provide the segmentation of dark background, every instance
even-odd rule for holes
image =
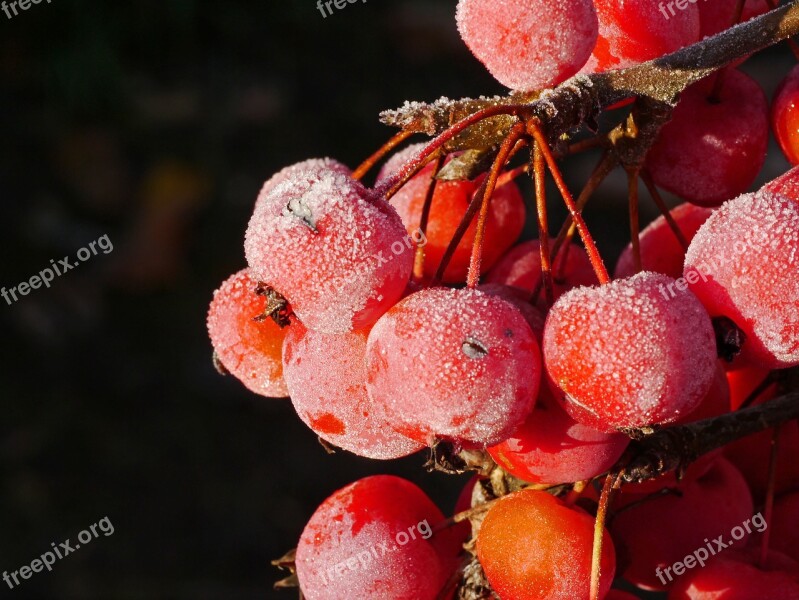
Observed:
[[[293,546],[314,508],[335,489],[368,474],[396,472],[420,484],[448,514],[465,479],[423,472],[424,455],[386,464],[326,452],[294,414],[289,401],[261,399],[212,369],[204,319],[213,288],[244,264],[242,240],[251,207],[262,182],[282,166],[310,157],[332,155],[353,167],[393,133],[377,120],[378,112],[406,101],[503,92],[459,41],[454,22],[454,0],[385,0],[352,4],[324,19],[312,0],[269,1],[138,0],[134,3],[55,0],[34,6],[10,20],[0,15],[0,286],[12,287],[107,233],[115,251],[99,255],[11,306],[0,300],[0,571],[14,571],[107,515],[116,529],[11,591],[0,581],[0,598],[295,598],[296,593],[270,590],[280,573],[268,564]],[[626,242],[625,181],[617,174],[603,188],[588,213],[589,222],[610,265]],[[790,53],[781,48],[748,62],[745,69],[761,80],[769,95],[791,64]],[[583,179],[596,156],[573,161],[569,174],[574,187]],[[773,147],[761,181],[781,172],[788,166]],[[642,211],[648,221],[655,213],[646,200]],[[563,209],[552,206],[553,218],[562,219]]]

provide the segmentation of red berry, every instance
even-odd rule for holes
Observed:
[[[487,450],[498,464],[513,475],[527,482],[555,484],[587,480],[600,475],[615,464],[629,444],[629,437],[618,433],[604,433],[574,421],[555,400],[545,384],[542,389],[535,409],[509,439]]]
[[[590,59],[582,69],[583,73],[593,73],[628,67],[669,53],[699,40],[700,27],[698,10],[695,4],[688,5],[682,10],[675,11],[673,15],[667,10],[666,3],[656,0],[595,0],[599,21],[599,37]]]
[[[716,343],[711,321],[701,304],[689,291],[678,291],[672,299],[664,290],[674,281],[663,275],[645,272],[628,279],[616,280],[604,286],[593,288],[578,288],[563,295],[553,307],[547,318],[543,347],[546,367],[551,378],[565,392],[566,408],[575,420],[604,431],[673,422],[695,410],[710,389],[716,367]]]
[[[494,283],[488,283],[478,286],[478,290],[501,298],[514,306],[520,311],[531,328],[539,345],[543,338],[543,333],[545,325],[545,316],[541,311],[528,302],[529,295],[526,291],[510,286]]]
[[[605,598],[605,600],[638,600],[638,597],[634,595],[624,591],[616,590],[611,590]]]
[[[749,490],[741,474],[728,462],[719,457],[709,471],[700,477],[683,482],[678,487],[679,493],[653,497],[636,494],[623,494],[615,507],[618,511],[612,522],[611,531],[617,548],[620,566],[625,565],[623,575],[630,582],[645,589],[667,589],[678,576],[670,567],[698,549],[707,548],[708,542],[722,534],[724,543],[730,542],[731,530],[752,517],[753,505]],[[744,541],[734,542],[742,546]]]
[[[759,386],[763,383],[770,372],[769,370],[751,366],[728,371],[726,375],[730,389],[730,410],[738,410],[741,406]],[[759,404],[767,400],[775,397],[777,392],[777,383],[771,385],[760,394],[755,403]]]
[[[766,368],[781,368],[799,365],[799,205],[783,197],[762,192],[742,196],[726,203],[710,217],[695,236],[686,255],[685,276],[692,292],[697,295],[711,315],[731,318],[746,336],[741,360]]]
[[[780,567],[774,568],[768,565],[766,569],[760,567],[752,556],[735,551],[728,551],[714,558],[704,568],[691,570],[678,580],[668,597],[669,600],[748,600],[759,599],[799,600],[799,579],[796,573],[799,565],[789,563],[794,572],[783,570],[787,566],[780,560]]]
[[[540,350],[531,329],[518,309],[502,299],[476,290],[432,288],[407,296],[380,319],[370,333],[367,346],[368,390],[373,401],[384,405],[392,426],[401,433],[429,445],[437,439],[446,439],[482,445],[495,444],[507,438],[532,410],[538,392],[541,370]]]
[[[598,24],[596,11],[592,0],[562,0],[556,3],[544,0],[459,0],[456,15],[458,29],[466,45],[500,83],[512,89],[530,91],[555,86],[578,72],[589,57],[597,39]]]
[[[304,529],[297,548],[296,565],[301,589],[307,600],[351,600],[357,598],[380,598],[386,600],[434,600],[455,568],[459,544],[449,530],[445,529],[433,535],[433,528],[445,518],[423,491],[410,482],[393,476],[372,476],[358,481],[338,491],[322,503]]]
[[[293,405],[301,419],[319,436],[330,443],[361,456],[376,459],[393,459],[409,455],[421,449],[421,445],[395,432],[388,426],[386,417],[380,406],[371,402],[366,391],[366,371],[365,354],[368,331],[362,330],[341,334],[325,334],[308,330],[298,323],[289,328],[283,348],[284,373]]]
[[[665,125],[647,157],[646,164],[656,184],[690,202],[705,206],[715,206],[746,191],[752,184],[764,164],[769,133],[768,120],[768,104],[764,93],[756,81],[736,69],[728,69],[720,74],[706,78],[690,87],[684,92],[669,122]],[[711,96],[717,77],[724,77],[716,98]]]
[[[640,248],[643,270],[665,274],[674,279],[682,277],[685,254],[685,250],[665,219],[662,215],[640,232]],[[712,213],[710,209],[701,207],[688,203],[684,203],[671,210],[671,215],[688,243],[692,240],[696,232]],[[631,277],[637,272],[631,243],[625,249],[619,259],[615,271],[615,278]]]
[[[702,38],[714,35],[735,25],[737,7],[739,0],[714,0],[697,2],[700,16],[701,32]],[[770,10],[766,0],[746,0],[740,22],[745,22]]]
[[[472,181],[437,181],[435,186],[426,233],[424,274],[429,278],[434,276],[448,246],[465,214],[474,194],[486,176],[481,175]],[[491,200],[486,225],[482,258],[484,269],[489,269],[516,240],[522,232],[525,219],[525,209],[522,197],[515,183],[511,181],[496,189]],[[407,183],[392,197],[391,202],[398,212],[409,234],[419,235],[423,209],[434,166],[429,165]],[[444,274],[443,281],[449,283],[461,283],[466,280],[477,227],[475,218],[458,245]],[[382,181],[396,169],[400,160],[387,163],[378,179]]]
[[[374,197],[359,183],[337,171],[312,169],[295,173],[258,200],[247,231],[245,249],[252,275],[283,295],[306,327],[328,333],[340,333],[368,327],[402,295],[411,272],[415,245],[406,234],[399,217],[390,205]]]
[[[799,167],[795,167],[765,185],[761,190],[784,196],[795,202],[799,203]]]
[[[256,317],[264,314],[266,307],[266,299],[255,292],[257,284],[251,280],[245,268],[227,279],[215,293],[209,309],[207,324],[208,330],[216,356],[226,370],[236,377],[251,391],[267,397],[288,397],[288,392],[283,376],[281,352],[285,332],[273,320],[255,321]]]
[[[501,258],[485,278],[486,283],[496,283],[522,289],[530,293],[537,289],[542,289],[538,297],[545,298],[542,285],[542,273],[539,240],[531,240],[517,245]],[[563,293],[574,287],[596,285],[598,281],[585,251],[576,245],[570,245],[567,249],[563,249],[556,260],[552,260],[555,266],[554,291],[555,299],[559,298]],[[563,252],[567,253],[562,263]]]
[[[781,84],[772,102],[771,117],[772,128],[783,152],[788,160],[794,165],[799,164],[799,65],[790,71]]]
[[[547,599],[570,600],[587,598],[589,593],[594,519],[580,508],[567,506],[559,499],[543,491],[525,490],[503,497],[490,508],[483,521],[477,539],[478,558],[492,587],[500,597],[512,600],[534,600]],[[601,562],[600,598],[605,597],[612,583],[615,570],[615,553],[610,536],[604,532]]]

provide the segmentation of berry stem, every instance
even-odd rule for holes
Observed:
[[[395,135],[382,146],[373,154],[361,163],[352,174],[353,179],[360,180],[384,157],[393,150],[400,144],[412,136],[414,132],[402,130]]]
[[[619,488],[621,480],[621,473],[609,473],[605,479],[598,506],[595,522],[592,555],[592,563],[589,600],[599,600],[601,571],[601,561],[603,541],[608,510],[614,490]]]
[[[485,178],[478,189],[473,194],[472,199],[463,218],[450,241],[430,285],[437,285],[442,279],[445,271],[457,247],[462,240],[481,204],[481,200],[488,182],[488,178]],[[509,161],[523,146],[517,144],[508,158]]]
[[[644,169],[640,174],[643,181],[651,197],[655,203],[675,236],[680,244],[683,250],[687,251],[689,245],[683,233],[664,201],[651,176],[648,171]]]
[[[443,157],[439,156],[434,161],[434,165],[431,178],[428,187],[423,205],[419,228],[423,236],[423,239],[426,239],[429,218],[432,202],[437,184],[436,176],[440,170],[443,163]],[[418,244],[415,252],[414,259],[413,276],[414,280],[418,282],[422,280],[424,276],[424,268],[425,254],[424,245]]]
[[[510,134],[504,141],[488,175],[486,185],[483,191],[480,209],[467,279],[467,286],[472,290],[478,285],[480,276],[482,252],[489,207],[500,173],[502,169],[514,151],[516,144],[525,136],[525,125],[520,122],[513,126]]]
[[[580,212],[575,204],[574,200],[566,185],[556,161],[537,122],[531,119],[527,123],[528,132],[533,136],[540,147],[550,171],[580,235],[600,284],[610,283],[610,278],[594,241]]]
[[[554,286],[551,262],[546,197],[546,187],[545,183],[546,169],[544,158],[539,144],[535,143],[533,147],[533,156],[532,156],[539,235],[539,244],[543,282],[545,290],[547,304],[551,306],[554,301]]]
[[[781,426],[777,425],[774,430],[771,442],[768,476],[768,482],[764,510],[766,523],[771,523],[774,501],[776,481],[776,472],[779,442],[781,430]],[[767,527],[762,536],[759,561],[761,568],[766,567],[771,528]]]
[[[638,169],[631,168],[627,170],[628,182],[628,190],[629,212],[631,239],[635,270],[637,274],[643,270],[640,243],[639,199],[639,187],[638,185],[639,173]]]

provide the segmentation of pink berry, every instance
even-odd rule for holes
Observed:
[[[799,365],[799,204],[767,192],[744,195],[726,203],[710,217],[700,229],[690,245],[685,261],[685,279],[711,315],[728,317],[747,335],[741,359],[766,368],[781,368]]]
[[[365,354],[368,331],[362,330],[341,334],[325,334],[308,330],[296,322],[289,329],[283,347],[284,374],[293,405],[301,419],[319,436],[332,444],[361,456],[376,459],[393,459],[409,455],[421,449],[421,445],[393,431],[389,426],[380,405],[370,402],[366,390],[366,371]]]
[[[616,280],[598,288],[578,288],[563,295],[553,307],[547,318],[543,347],[546,367],[551,378],[565,393],[567,411],[578,421],[604,431],[673,422],[694,410],[710,389],[716,367],[716,346],[713,328],[709,316],[697,299],[688,291],[677,291],[672,299],[665,291],[674,280],[660,274],[644,272],[629,279]]]
[[[459,543],[448,528],[434,534],[432,529],[444,519],[443,515],[422,490],[410,482],[394,476],[380,475],[362,479],[334,493],[317,508],[301,535],[296,556],[297,574],[304,597],[310,600],[345,600],[375,598],[386,600],[435,600],[456,566]]]
[[[266,299],[255,292],[257,284],[251,280],[246,269],[228,278],[215,293],[209,309],[207,322],[208,330],[216,356],[224,368],[255,393],[269,397],[288,397],[288,391],[283,376],[281,351],[286,332],[270,319],[261,321],[254,320],[265,313]]]
[[[640,248],[643,270],[665,274],[676,280],[682,276],[685,256],[685,250],[662,215],[640,232]],[[690,243],[699,228],[711,214],[712,210],[687,203],[683,203],[670,211],[686,241]],[[619,259],[615,271],[615,278],[631,277],[636,271],[632,247],[631,243],[625,249]]]
[[[598,24],[596,11],[592,0],[561,0],[557,3],[546,0],[458,0],[456,19],[461,36],[468,47],[498,81],[511,89],[529,91],[555,86],[578,72],[589,57],[597,39]]]
[[[748,76],[734,69],[728,69],[718,75],[709,77],[693,85],[684,92],[671,120],[665,125],[647,157],[646,164],[656,184],[690,202],[705,206],[715,206],[746,191],[752,184],[764,164],[769,133],[769,110],[765,95],[758,83]],[[723,77],[723,82],[716,97],[711,97],[717,77]]]
[[[500,298],[471,289],[430,288],[408,296],[386,313],[373,328],[367,343],[368,391],[374,402],[383,404],[394,428],[408,437],[427,444],[443,439],[482,445],[495,444],[507,438],[532,410],[538,392],[541,370],[540,351],[533,332],[518,309]]]
[[[312,169],[291,174],[287,179],[259,199],[247,231],[245,249],[252,275],[283,295],[306,327],[328,333],[340,333],[368,327],[402,295],[411,272],[415,245],[406,234],[400,218],[390,205],[374,197],[359,183],[337,171]]]

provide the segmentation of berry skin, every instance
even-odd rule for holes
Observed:
[[[541,285],[542,275],[539,240],[532,240],[518,244],[502,257],[485,278],[486,283],[495,283],[522,289],[530,294]],[[556,262],[551,260],[557,267],[556,276],[553,281],[555,299],[559,298],[563,293],[577,286],[587,286],[599,284],[586,253],[580,246],[570,245],[566,256],[565,263],[561,265],[562,250]],[[540,298],[544,299],[545,295],[541,286]]]
[[[611,525],[611,532],[617,549],[620,568],[626,580],[644,589],[659,590],[670,588],[677,574],[664,570],[723,534],[725,544],[731,540],[730,531],[752,517],[754,504],[743,476],[728,462],[720,457],[707,472],[700,477],[680,483],[677,487],[680,493],[652,497],[641,494],[621,493],[614,508],[618,511]],[[744,545],[744,540],[733,544]],[[755,528],[750,524],[753,533]]]
[[[566,293],[554,305],[547,318],[543,347],[545,362],[549,375],[565,394],[567,410],[577,421],[603,431],[674,422],[697,408],[711,387],[716,367],[716,343],[711,321],[701,304],[689,291],[678,291],[672,299],[665,290],[674,281],[663,275],[645,272],[628,279],[617,280],[598,288],[578,288]]]
[[[406,234],[399,217],[390,205],[374,197],[361,184],[334,170],[312,169],[293,174],[258,200],[246,234],[245,251],[252,275],[276,290],[288,300],[296,314],[306,327],[326,333],[341,333],[368,327],[402,295],[411,273],[415,245]]]
[[[284,374],[292,402],[300,418],[319,436],[330,443],[361,456],[383,460],[403,457],[422,449],[421,445],[391,430],[380,407],[369,400],[366,390],[366,371],[365,354],[368,331],[363,330],[342,334],[324,334],[307,330],[298,322],[289,328],[283,347]]]
[[[691,291],[699,298],[712,316],[724,316],[736,323],[746,336],[740,361],[769,369],[782,368],[799,365],[799,205],[783,197],[762,192],[744,195],[726,203],[709,218],[696,234],[687,252],[684,272]]]
[[[531,91],[555,86],[578,72],[588,59],[597,40],[598,24],[596,11],[592,0],[562,0],[556,3],[548,0],[458,0],[456,19],[461,37],[472,52],[499,82],[514,90]]]
[[[687,5],[684,10],[678,10],[666,20],[663,12],[665,3],[658,0],[594,0],[599,20],[599,36],[591,57],[582,69],[582,73],[594,73],[629,67],[661,56],[698,41],[700,32],[699,13],[695,4]]]
[[[702,38],[712,36],[733,26],[736,15],[738,0],[714,0],[710,2],[698,2],[697,6],[699,10]],[[740,22],[745,22],[768,11],[769,7],[766,0],[746,0]]]
[[[769,192],[786,197],[794,202],[799,203],[799,167],[795,167],[763,186],[762,191]]]
[[[465,214],[474,194],[487,175],[483,174],[470,181],[436,181],[426,233],[424,275],[430,279],[434,276],[448,246]],[[516,184],[511,181],[496,189],[492,197],[487,218],[482,258],[483,267],[488,269],[506,252],[521,234],[525,220],[524,202]],[[419,231],[423,209],[434,166],[430,164],[407,183],[390,200],[392,206],[396,208],[409,234]],[[443,281],[447,283],[462,283],[466,280],[477,227],[476,218],[467,230],[457,247],[444,274]],[[401,166],[399,159],[388,162],[377,179],[379,183]],[[403,159],[411,153],[410,149],[400,154]]]
[[[478,290],[498,297],[508,302],[514,306],[520,311],[531,328],[540,347],[543,337],[543,333],[545,325],[545,317],[543,312],[528,302],[528,294],[523,290],[514,287],[493,283],[488,283],[478,286]]]
[[[771,117],[772,128],[782,150],[788,160],[794,165],[799,164],[799,66],[792,69],[781,84],[772,102]]]
[[[351,170],[345,165],[334,159],[326,157],[326,158],[309,159],[286,167],[275,174],[268,180],[264,184],[259,194],[259,199],[267,196],[274,188],[295,176],[307,176],[314,173],[323,173],[329,171],[335,171],[347,176],[351,175]]]
[[[635,596],[627,592],[618,590],[611,590],[605,598],[605,600],[638,600],[637,596]]]
[[[477,552],[479,560],[492,587],[501,598],[512,600],[571,600],[588,598],[590,582],[594,519],[580,508],[567,506],[559,499],[543,491],[524,490],[503,497],[490,508],[481,526],[477,539]],[[615,555],[612,541],[605,530],[601,560],[600,598],[604,598],[612,583],[615,570]]]
[[[381,475],[364,478],[334,493],[314,513],[301,535],[296,556],[297,574],[304,597],[310,600],[350,600],[356,598],[379,598],[385,600],[434,600],[455,568],[460,544],[447,528],[433,535],[432,529],[445,518],[422,490],[410,482],[397,477]]]
[[[516,477],[532,483],[556,484],[587,480],[603,473],[615,464],[629,444],[630,438],[620,433],[603,433],[574,421],[555,400],[545,384],[542,389],[535,409],[511,437],[498,445],[488,448],[489,453],[499,465]]]
[[[656,184],[690,202],[704,206],[715,206],[746,191],[752,184],[764,164],[769,133],[767,99],[759,84],[748,76],[734,69],[728,69],[720,75],[723,79],[717,100],[709,98],[718,76],[708,77],[690,87],[683,93],[670,121],[665,125],[647,157],[646,164]]]
[[[745,600],[760,599],[799,600],[799,565],[775,552],[769,552],[768,563],[765,569],[761,568],[754,552],[732,550],[716,556],[703,568],[694,568],[678,579],[667,600]]]
[[[207,324],[208,330],[216,356],[225,369],[252,391],[263,396],[279,398],[289,396],[283,376],[281,350],[286,332],[270,319],[258,322],[253,319],[264,313],[267,299],[255,292],[257,286],[245,269],[228,278],[215,293],[209,309]]]
[[[483,446],[499,443],[508,437],[524,420],[533,408],[538,391],[541,372],[540,351],[533,332],[518,309],[502,299],[476,290],[431,288],[410,295],[397,304],[374,325],[367,342],[368,392],[374,402],[383,404],[392,427],[412,439],[431,445],[439,438]]]
[[[640,232],[640,248],[643,270],[665,274],[674,279],[682,277],[685,251],[664,217],[660,216]],[[688,203],[684,203],[671,210],[671,215],[688,243],[692,240],[696,232],[712,213],[710,209],[701,207]],[[634,275],[636,271],[632,245],[625,248],[616,265],[615,278],[622,278]]]

